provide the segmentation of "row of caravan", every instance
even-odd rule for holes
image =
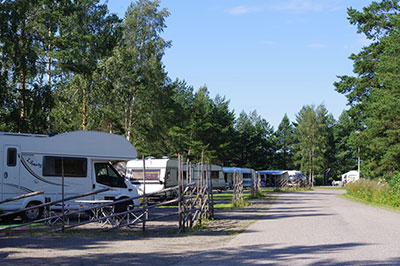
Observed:
[[[79,209],[82,200],[120,200],[126,198],[137,198],[131,203],[135,206],[139,206],[140,202],[139,196],[143,193],[143,160],[136,160],[137,152],[130,142],[121,136],[102,132],[82,131],[77,131],[54,135],[49,135],[10,133],[0,132],[0,214],[14,212],[42,204],[101,190],[102,192],[81,198],[77,201],[73,200],[66,202],[69,209]],[[162,159],[147,159],[145,172],[146,194],[177,185],[178,160]],[[242,173],[245,180],[253,178],[255,170],[232,168],[224,172],[222,166],[212,165],[207,169],[202,169],[211,178],[214,188],[222,190],[232,185],[234,173]],[[19,213],[26,220],[34,220],[42,216],[43,208],[36,208]],[[198,164],[187,177],[191,176],[195,182],[202,168]],[[44,193],[33,196],[11,201],[7,200],[26,194],[39,191]],[[56,205],[51,208],[62,208]]]
[[[0,214],[9,212],[13,212],[37,205],[100,190],[104,191],[79,199],[82,200],[120,200],[126,198],[136,198],[132,203],[135,207],[141,203],[139,197],[145,192],[150,193],[178,185],[178,161],[171,159],[146,159],[145,161],[136,159],[137,152],[130,142],[121,136],[102,132],[84,131],[76,131],[54,135],[47,135],[12,133],[0,133]],[[208,175],[214,189],[224,190],[233,186],[234,176],[239,176],[243,181],[243,187],[250,187],[257,173],[253,169],[232,167],[223,167],[216,165],[194,165],[187,170],[188,166],[183,164],[183,177],[186,182],[200,182],[199,177],[202,170],[203,176]],[[36,220],[44,210],[36,207],[33,211],[25,211],[20,214],[25,220]],[[262,186],[272,185],[268,178],[270,173],[264,173],[260,171]],[[8,200],[25,194],[38,191],[44,192],[38,195],[12,201]],[[77,201],[67,201],[68,209],[78,209],[81,204]]]
[[[126,165],[126,176],[129,181],[138,188],[140,195],[145,191],[146,193],[153,193],[167,188],[176,186],[178,183],[178,160],[172,159],[160,159],[148,158],[144,160],[139,159],[128,161]],[[250,187],[252,181],[255,177],[256,172],[252,169],[247,168],[227,167],[222,167],[214,164],[206,165],[197,164],[188,166],[186,163],[183,163],[182,170],[184,182],[188,183],[194,181],[197,185],[201,180],[201,172],[203,169],[203,177],[207,177],[211,182],[213,189],[224,190],[233,186],[233,181],[235,173],[243,179],[243,185]]]

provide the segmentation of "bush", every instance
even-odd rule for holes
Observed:
[[[382,180],[377,181],[361,179],[356,182],[351,182],[346,185],[346,189],[348,194],[353,197],[358,198],[374,203],[395,207],[400,207],[400,195],[398,187],[391,184],[389,185],[386,181]],[[395,183],[398,185],[400,183]]]

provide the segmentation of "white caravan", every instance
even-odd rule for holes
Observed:
[[[173,187],[178,185],[178,161],[173,159],[163,159],[145,158],[145,183],[143,180],[143,160],[141,159],[131,160],[127,162],[126,169],[126,176],[130,181],[137,189],[140,195],[142,195],[144,190],[146,194],[160,191],[166,188]],[[168,193],[159,196],[171,197],[176,194],[175,190]]]
[[[137,189],[142,196],[144,190],[147,194],[157,192],[167,188],[173,187],[178,185],[178,160],[172,159],[165,159],[145,158],[145,183],[143,180],[143,160],[139,159],[129,161],[126,166],[126,176]],[[203,171],[205,174],[208,170],[209,176],[211,176],[213,188],[216,189],[225,189],[226,185],[222,171],[222,167],[215,165],[208,166],[204,165]],[[197,185],[199,181],[198,180],[201,170],[201,164],[192,165],[192,172],[189,176],[187,173],[187,167],[186,163],[183,163],[183,178],[185,183],[189,182],[189,178],[191,175],[192,181]],[[168,191],[170,192],[158,196],[162,197],[164,196],[168,198],[172,197],[176,195],[176,191]]]
[[[223,167],[217,165],[213,165],[213,164],[209,165],[205,164],[203,167],[204,177],[206,177],[206,173],[208,173],[208,177],[209,177],[212,183],[212,188],[218,190],[224,190],[228,188],[227,183],[226,183],[224,178]],[[192,176],[194,182],[198,185],[201,171],[201,164],[196,164],[194,167],[194,173]],[[204,182],[206,182],[205,179]]]
[[[43,191],[43,194],[6,203],[0,204],[0,213],[21,210],[25,208],[51,201],[62,200],[62,179],[64,179],[64,198],[75,196],[85,193],[106,188],[111,190],[82,198],[86,200],[97,199],[116,200],[138,196],[137,190],[112,167],[110,162],[131,160],[137,156],[135,148],[122,136],[99,132],[85,131],[76,131],[52,136],[44,135],[9,133],[0,133],[0,201],[36,191]],[[25,220],[33,220],[41,216],[42,209],[35,209],[20,214]],[[66,203],[69,209],[79,209],[79,202],[70,201]],[[135,206],[139,206],[140,200],[138,199],[133,202]]]
[[[352,170],[342,175],[342,185],[344,185],[348,183],[356,181],[360,179],[359,172],[355,170]]]
[[[243,174],[241,168],[235,167],[222,167],[223,172],[224,176],[224,179],[227,185],[227,187],[232,188],[233,188],[233,181],[234,175],[238,175],[236,176],[240,179],[238,180],[243,180]]]
[[[248,168],[240,168],[240,170],[243,176],[243,187],[245,188],[252,187],[253,181],[254,180],[256,179],[255,172],[255,170]]]

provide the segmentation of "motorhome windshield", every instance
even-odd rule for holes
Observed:
[[[98,183],[112,187],[116,187],[125,188],[127,187],[124,181],[124,178],[118,174],[118,173],[110,164],[106,163],[95,163],[95,168],[96,180]]]

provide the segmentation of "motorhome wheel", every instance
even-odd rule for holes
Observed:
[[[21,215],[22,219],[25,221],[32,221],[37,220],[42,217],[43,212],[43,208],[32,208],[34,209],[27,210],[22,212]],[[41,204],[36,202],[35,202],[31,202],[25,207],[28,208]]]

